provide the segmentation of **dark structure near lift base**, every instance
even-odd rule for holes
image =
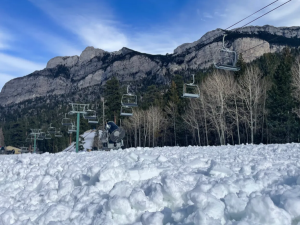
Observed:
[[[103,150],[118,149],[120,149],[123,145],[123,139],[125,136],[125,131],[122,127],[118,127],[114,122],[110,121],[106,123],[106,130],[102,132],[102,134],[100,138],[101,143],[102,141]]]

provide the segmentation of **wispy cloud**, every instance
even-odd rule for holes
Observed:
[[[1,90],[5,83],[12,79],[17,77],[26,75],[36,70],[40,70],[46,67],[44,66],[46,65],[37,63],[31,61],[16,57],[7,54],[1,53],[0,54],[0,88]]]
[[[8,54],[0,53],[0,73],[5,73],[9,72],[18,75],[26,75],[36,70],[40,70],[44,68],[45,68],[46,65],[37,63],[27,60],[9,55]],[[17,73],[21,71],[24,74],[19,74]]]
[[[211,19],[212,18],[214,17],[210,14],[211,13],[205,12],[203,13],[203,17]]]
[[[75,44],[63,38],[58,35],[44,31],[39,30],[36,28],[32,28],[27,31],[30,35],[32,37],[40,43],[42,44],[44,49],[50,52],[56,56],[58,55],[61,56],[68,56],[79,55],[82,51],[83,45],[81,49]]]
[[[6,31],[2,28],[0,28],[0,50],[6,49],[10,48],[10,46],[9,42],[11,41],[12,37],[11,35],[6,32],[8,31]]]
[[[108,51],[114,51],[128,45],[128,41],[126,35],[118,30],[118,29],[103,22],[98,20],[88,20],[86,21],[80,21],[74,22],[74,24],[69,26],[70,29],[80,37],[85,44],[100,48],[103,48]]]
[[[81,9],[80,6],[66,9],[61,8],[57,5],[49,1],[45,2],[45,1],[42,2],[34,0],[30,1],[41,9],[52,18],[52,19],[77,36],[85,46],[92,46],[103,49],[109,51],[115,51],[120,49],[125,46],[128,46],[128,41],[126,35],[115,25],[116,21],[108,20],[106,14],[109,14],[108,10],[101,10],[101,15],[99,12],[95,13],[93,8],[88,5]]]

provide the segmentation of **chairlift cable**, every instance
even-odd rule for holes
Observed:
[[[241,27],[242,28],[259,19],[275,10],[292,1],[293,0],[289,0],[284,3],[271,10],[264,14],[249,22]],[[277,37],[273,38],[267,41],[262,41],[264,42],[255,46],[245,50],[240,53],[242,53],[246,52],[259,46],[265,43],[266,42],[268,42],[276,39],[280,37]],[[272,3],[257,11],[258,12],[267,7],[270,5],[271,5],[276,2],[276,1]],[[206,40],[205,41],[206,41],[212,38],[216,37],[216,35]],[[214,60],[212,59],[210,60],[208,61],[210,61]],[[202,42],[200,44],[204,42],[204,41]],[[230,26],[231,27],[234,25]],[[221,35],[220,38],[222,37]],[[227,30],[226,28],[225,30]]]
[[[250,22],[249,22],[241,27],[242,28],[259,19],[275,10],[292,1],[293,0],[288,0],[288,1],[280,5],[264,14],[258,17]],[[278,1],[280,0],[277,0],[264,7],[260,9],[248,16],[234,24],[225,29],[221,29],[221,30],[226,31],[230,28],[239,23],[250,17],[258,12],[259,12],[264,9]],[[221,40],[222,36],[223,35],[217,34],[209,38],[202,41],[203,42],[198,43],[199,45],[203,43],[208,41],[209,40],[213,39],[219,36]]]
[[[286,2],[271,10],[264,14],[253,20],[241,27],[242,28],[259,19],[275,10],[292,1],[293,0],[290,0],[286,1]]]
[[[271,5],[280,0],[277,0],[264,7],[255,12],[241,20],[234,24],[225,29],[226,30],[227,30],[232,27],[245,20],[255,14],[266,8]]]

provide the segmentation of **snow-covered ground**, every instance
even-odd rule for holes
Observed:
[[[256,225],[260,224],[271,225],[295,225],[300,224],[300,144],[291,144],[279,145],[251,145],[208,147],[179,147],[145,148],[130,149],[106,152],[84,152],[80,153],[66,152],[55,154],[47,154],[38,155],[32,154],[0,156],[0,225],[8,224],[77,225],[91,224],[100,225],[128,224],[141,225],[215,225],[219,224],[236,225]]]

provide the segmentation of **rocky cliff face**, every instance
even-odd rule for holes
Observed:
[[[181,45],[175,49],[173,54],[161,55],[152,55],[138,52],[125,48],[115,52],[109,52],[91,47],[87,47],[80,56],[60,57],[56,57],[50,60],[44,70],[38,71],[23,77],[14,79],[5,84],[0,94],[0,105],[3,106],[20,102],[38,97],[44,97],[48,95],[57,95],[66,94],[78,90],[96,85],[103,85],[110,77],[115,76],[122,82],[128,82],[137,83],[143,80],[148,79],[158,84],[168,84],[170,75],[171,77],[177,71],[184,71],[204,69],[212,65],[216,50],[222,46],[222,36],[224,31],[218,29],[207,33],[197,41]],[[231,31],[226,38],[226,47],[242,54],[247,63],[261,56],[265,53],[281,51],[285,46],[296,47],[300,46],[300,27],[282,27],[264,26],[262,27],[251,26],[237,29]],[[258,45],[260,47],[253,48]]]

